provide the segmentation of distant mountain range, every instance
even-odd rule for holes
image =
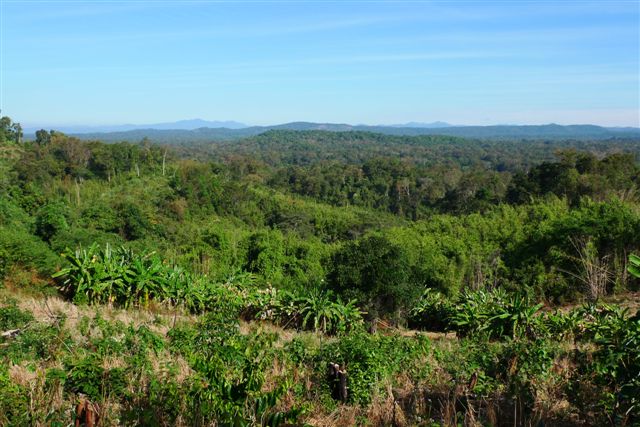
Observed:
[[[403,124],[378,126],[304,122],[295,122],[270,126],[247,126],[241,123],[231,121],[221,122],[196,119],[169,123],[161,123],[153,125],[127,125],[97,128],[86,127],[82,128],[68,128],[62,127],[57,130],[73,135],[85,140],[122,141],[136,142],[146,137],[157,143],[180,143],[231,140],[253,136],[271,130],[285,130],[308,131],[316,130],[340,132],[349,131],[362,131],[392,135],[414,136],[419,135],[443,135],[482,139],[594,139],[598,140],[614,138],[640,138],[640,128],[628,127],[620,128],[591,125],[560,125],[556,124],[538,125],[454,126],[444,122],[422,123],[411,122]],[[28,138],[36,130],[26,128],[25,133]]]
[[[192,130],[200,128],[216,128],[239,129],[249,127],[245,124],[233,121],[209,121],[201,119],[191,119],[172,122],[136,125],[136,124],[113,125],[93,126],[58,126],[53,129],[69,134],[124,132],[136,130],[147,130],[151,129],[160,130]],[[25,133],[30,134],[42,128],[30,126],[24,129]],[[49,127],[44,128],[49,130]]]

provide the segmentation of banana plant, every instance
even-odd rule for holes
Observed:
[[[134,258],[131,264],[126,277],[126,281],[129,288],[128,298],[126,299],[125,306],[143,301],[144,306],[148,306],[149,300],[154,297],[159,296],[162,288],[161,284],[164,274],[164,267],[160,259],[151,253],[143,256]]]
[[[79,249],[72,253],[68,250],[60,255],[67,260],[70,265],[64,268],[52,275],[53,278],[63,278],[61,287],[63,292],[72,296],[75,302],[91,303],[95,300],[95,285],[97,280],[95,264],[97,261],[97,245],[94,244],[87,249]]]
[[[79,249],[72,253],[69,249],[61,255],[68,261],[68,266],[55,273],[52,277],[59,280],[63,291],[72,297],[74,301],[92,304],[97,303],[115,303],[127,306],[143,302],[146,306],[151,298],[163,300],[174,296],[166,292],[167,287],[166,280],[179,278],[181,274],[172,274],[172,269],[164,265],[160,258],[151,253],[146,255],[136,255],[129,249],[121,247],[114,250],[108,243],[103,250],[98,245],[94,244],[87,249]],[[186,284],[173,283],[173,285],[187,288]]]
[[[497,306],[501,312],[488,319],[494,336],[503,336],[508,332],[511,338],[515,338],[523,335],[523,332],[529,330],[533,324],[536,313],[542,308],[543,304],[530,305],[528,298],[521,296],[514,296],[508,300],[507,304],[503,306]]]
[[[354,299],[350,300],[345,304],[339,296],[337,300],[334,304],[338,317],[338,321],[334,328],[336,332],[345,332],[356,328],[364,323],[363,316],[366,313],[360,310],[357,306],[357,300]]]
[[[336,308],[335,304],[331,300],[329,294],[325,292],[313,290],[308,297],[302,297],[298,299],[299,305],[299,311],[302,318],[302,328],[306,328],[311,321],[314,331],[321,331],[326,334],[332,328],[339,317],[339,313]]]

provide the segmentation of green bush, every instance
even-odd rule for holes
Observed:
[[[239,334],[238,311],[224,310],[206,313],[195,327],[183,326],[172,330],[169,335],[172,342],[172,347],[179,350],[191,364],[197,375],[189,392],[189,400],[203,420],[213,420],[222,425],[245,426],[276,426],[286,422],[295,422],[301,411],[295,408],[285,411],[276,410],[276,406],[286,394],[291,385],[289,378],[278,378],[276,386],[265,392],[263,386],[266,380],[265,370],[273,363],[275,335],[259,331],[246,335]]]
[[[477,377],[477,383],[471,392],[483,396],[487,396],[499,390],[501,383],[504,379],[503,371],[504,367],[500,362],[503,345],[499,342],[489,342],[472,338],[462,338],[452,347],[435,347],[433,353],[435,359],[442,368],[451,377],[455,384],[467,384],[474,373]]]
[[[24,328],[18,335],[6,342],[2,352],[0,352],[0,357],[15,364],[25,361],[34,361],[48,359],[60,349],[69,345],[70,339],[69,335],[63,330],[46,323],[31,323],[28,328]]]
[[[65,368],[68,372],[65,385],[65,389],[74,393],[82,393],[88,396],[91,401],[101,401],[105,393],[105,381],[106,373],[102,365],[102,360],[95,355],[89,355],[85,357],[77,360],[70,360],[65,363]]]
[[[27,426],[31,425],[31,420],[29,402],[29,391],[13,382],[9,376],[7,364],[1,363],[0,366],[0,425],[23,426]]]
[[[509,295],[503,291],[496,290],[491,292],[481,291],[464,293],[453,314],[451,321],[456,332],[461,336],[476,335],[483,335],[489,338],[509,337],[513,338],[525,336],[533,337],[534,332],[535,316],[543,304],[531,304],[528,297],[519,295]]]
[[[33,315],[29,312],[21,310],[15,305],[15,301],[7,301],[0,309],[0,331],[5,331],[11,329],[18,329],[24,327],[28,323],[34,320]]]
[[[2,256],[4,265],[5,273],[13,266],[30,269],[34,269],[40,273],[46,275],[51,274],[59,263],[59,259],[49,248],[46,243],[31,234],[25,229],[18,227],[8,227],[0,226],[0,248],[4,249]]]
[[[63,253],[69,248],[83,247],[88,248],[94,243],[102,247],[108,244],[117,247],[123,243],[123,239],[119,235],[89,228],[72,226],[67,229],[59,231],[53,236],[49,242],[51,249],[57,253]]]
[[[149,220],[149,219],[140,208],[140,206],[130,201],[123,201],[115,206],[115,212],[117,213],[118,223],[118,232],[125,240],[134,240],[141,239],[146,236],[148,232],[152,229],[152,225]]]
[[[515,340],[507,340],[500,355],[499,365],[501,374],[509,387],[512,396],[521,399],[528,399],[528,406],[533,407],[535,394],[535,388],[538,383],[543,381],[550,375],[558,348],[551,341],[543,339],[530,340]]]
[[[408,309],[421,293],[421,288],[410,281],[410,269],[407,256],[402,247],[381,236],[369,236],[356,241],[348,243],[335,253],[331,260],[331,268],[328,275],[329,284],[334,291],[348,299],[356,299],[364,310],[368,312],[369,317],[388,316],[397,320],[400,313]]]
[[[410,311],[408,320],[410,327],[434,331],[440,331],[444,332],[453,329],[452,321],[456,308],[454,303],[442,294],[432,289],[426,289],[421,297]]]
[[[430,342],[424,337],[408,338],[395,335],[391,336],[372,335],[362,332],[347,335],[332,343],[328,344],[322,348],[316,358],[316,368],[319,375],[325,375],[329,363],[336,363],[346,369],[348,377],[349,401],[360,404],[365,404],[371,401],[373,393],[385,378],[391,377],[398,372],[411,372],[412,367],[426,355],[430,347]]]
[[[48,242],[51,240],[54,235],[69,228],[68,222],[69,210],[65,204],[60,202],[50,202],[40,208],[35,217],[35,234],[44,240]]]

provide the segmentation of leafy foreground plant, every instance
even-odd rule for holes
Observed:
[[[219,425],[236,427],[253,426],[277,426],[285,422],[295,422],[302,411],[296,407],[286,410],[278,409],[278,405],[292,385],[291,378],[277,378],[278,383],[268,391],[264,390],[267,368],[273,361],[273,344],[276,337],[272,334],[257,332],[248,336],[240,335],[237,314],[231,309],[207,314],[197,326],[197,333],[193,329],[172,331],[173,345],[181,350],[197,373],[198,377],[190,393],[195,412],[200,415],[200,421],[205,422],[209,419],[215,419]]]
[[[387,336],[370,334],[363,332],[358,332],[342,337],[337,341],[330,343],[321,349],[320,353],[315,358],[317,371],[325,373],[328,363],[336,363],[345,368],[348,374],[349,402],[360,404],[366,404],[370,402],[374,393],[378,391],[384,380],[391,378],[401,372],[410,372],[417,378],[425,377],[430,371],[430,366],[420,365],[420,361],[429,351],[431,344],[427,337],[420,336],[410,339],[397,335]]]
[[[640,422],[640,312],[630,317],[627,309],[605,305],[596,312],[595,319],[588,327],[589,336],[597,346],[592,363],[588,372],[595,375],[595,381],[603,388],[599,405],[607,414],[613,423],[636,425]]]
[[[453,326],[451,321],[456,309],[455,305],[441,293],[432,289],[427,288],[414,307],[410,311],[409,326],[434,331],[447,331],[451,330]]]

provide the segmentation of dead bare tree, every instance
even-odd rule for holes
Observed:
[[[607,286],[612,280],[613,275],[610,269],[609,255],[600,256],[596,246],[590,237],[571,237],[570,241],[578,256],[571,256],[570,259],[574,260],[579,268],[577,273],[565,271],[581,282],[588,297],[592,300],[596,300],[606,294]]]

